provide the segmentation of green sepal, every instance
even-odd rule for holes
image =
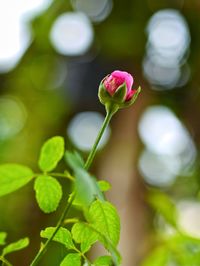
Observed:
[[[104,79],[103,79],[100,84],[98,92],[98,96],[101,103],[104,105],[112,99],[112,97],[106,89],[103,83]]]
[[[127,87],[125,82],[120,86],[119,87],[115,92],[112,98],[113,98],[114,102],[120,104],[125,102],[127,91]]]

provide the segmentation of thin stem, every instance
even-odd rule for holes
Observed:
[[[60,177],[67,178],[72,181],[74,181],[74,177],[69,173],[50,173],[51,176]]]
[[[77,218],[72,218],[70,219],[65,219],[63,223],[64,224],[68,224],[73,223],[71,224],[79,222],[79,219]]]
[[[103,134],[111,119],[113,115],[113,113],[111,112],[107,112],[106,116],[101,128],[94,144],[92,150],[91,150],[84,167],[87,171],[91,165],[92,162],[95,156],[97,149],[99,143]]]
[[[30,266],[34,266],[38,264],[39,261],[45,252],[47,248],[47,247],[49,244],[53,239],[56,234],[60,228],[65,219],[66,215],[67,215],[74,200],[74,197],[76,196],[72,196],[70,200],[67,205],[66,205],[64,210],[57,224],[54,232],[49,239],[45,242],[44,246],[40,249],[36,256],[30,265]]]
[[[39,261],[47,249],[47,248],[49,244],[52,240],[56,234],[63,223],[68,213],[68,212],[72,205],[75,197],[75,193],[66,206],[57,224],[54,232],[50,238],[46,241],[44,245],[39,251],[34,259],[30,265],[30,266],[34,266],[38,264]],[[98,135],[91,151],[84,166],[84,167],[87,171],[91,165],[96,153],[98,145],[104,132],[110,121],[114,113],[113,111],[108,111],[107,113],[104,121]],[[67,177],[68,178],[72,180],[71,176],[69,177],[69,175],[67,174],[52,173],[51,175],[63,177]]]
[[[47,173],[51,176],[59,177],[63,178],[66,178],[70,180],[70,181],[74,181],[75,178],[69,173],[68,172],[60,173],[55,173],[51,172],[53,173]],[[44,174],[45,173],[35,173],[34,176],[37,177]]]
[[[12,265],[9,261],[4,258],[5,257],[0,256],[0,260],[4,263],[1,265],[5,265],[4,264],[8,266],[12,266]]]

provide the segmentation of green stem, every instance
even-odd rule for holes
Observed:
[[[66,215],[67,215],[74,200],[74,197],[76,196],[72,196],[70,200],[67,205],[66,205],[64,210],[57,224],[54,232],[49,239],[45,242],[44,246],[40,249],[36,256],[30,265],[30,266],[34,266],[38,264],[39,261],[47,249],[47,247],[49,244],[53,239],[56,234],[60,228],[65,219]]]
[[[51,176],[60,177],[66,178],[72,181],[74,181],[74,177],[68,173],[50,173]]]
[[[69,219],[65,219],[63,223],[64,224],[66,225],[67,224],[73,223],[71,224],[79,222],[79,219],[77,218],[71,218]]]
[[[3,263],[2,265],[4,265],[4,264],[8,266],[12,266],[12,265],[9,261],[4,258],[5,257],[0,256],[0,261],[4,262]]]
[[[75,179],[71,174],[67,172],[65,173],[66,172],[62,173],[58,173],[50,172],[51,173],[47,173],[47,175],[58,177],[65,178],[69,179],[70,181],[74,181]],[[42,175],[45,173],[35,173],[34,176],[37,177]]]
[[[30,266],[34,266],[38,264],[39,261],[47,249],[47,248],[49,244],[52,240],[56,234],[63,223],[68,213],[68,212],[72,205],[75,197],[75,194],[70,200],[66,206],[57,224],[54,232],[50,238],[46,241],[44,245],[39,251],[34,259],[30,265]],[[84,167],[87,171],[91,165],[96,153],[98,145],[104,132],[110,121],[112,117],[116,111],[115,111],[110,108],[110,110],[108,110],[104,121],[98,135],[91,151],[84,166]],[[52,174],[55,176],[63,176],[57,173]],[[69,178],[69,176],[68,175],[64,175],[64,176]]]
[[[106,116],[101,128],[94,144],[85,164],[84,168],[87,170],[89,169],[91,165],[97,151],[97,148],[100,141],[106,128],[108,125],[113,115],[113,112],[109,111],[111,112],[107,112]]]

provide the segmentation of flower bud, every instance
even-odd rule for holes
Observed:
[[[122,71],[116,70],[102,80],[99,87],[99,98],[102,104],[106,105],[106,107],[115,105],[116,110],[117,109],[127,107],[133,104],[137,97],[140,91],[140,87],[136,90],[132,90],[132,86],[134,81],[132,75],[124,71]]]

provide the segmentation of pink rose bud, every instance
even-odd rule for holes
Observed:
[[[137,98],[138,94],[139,94],[141,90],[140,86],[137,90],[132,90],[132,86],[134,81],[132,75],[124,71],[122,71],[116,70],[102,80],[99,87],[99,91],[98,95],[101,103],[105,105],[106,109],[107,110],[111,109],[116,110],[127,107],[133,104]]]
[[[126,90],[125,101],[126,101],[130,100],[135,92],[135,90],[132,90],[132,86],[134,81],[132,75],[127,72],[123,71],[115,70],[117,71],[112,72],[110,75],[105,78],[103,83],[106,89],[112,97],[114,95],[117,90],[121,85],[126,84]]]

